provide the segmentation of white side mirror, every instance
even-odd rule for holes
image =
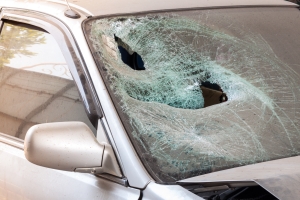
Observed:
[[[29,129],[26,135],[24,143],[24,152],[27,160],[35,164],[46,167],[60,170],[82,172],[98,174],[104,173],[108,173],[118,177],[122,177],[121,173],[114,155],[111,146],[107,144],[99,144],[92,132],[87,125],[81,122],[57,122],[55,123],[50,123],[35,125]]]

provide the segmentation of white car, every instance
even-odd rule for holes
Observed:
[[[109,199],[205,199],[216,200],[277,199],[299,199],[300,171],[300,17],[299,5],[281,0],[255,0],[251,1],[229,0],[192,0],[182,1],[166,0],[162,1],[152,0],[107,1],[79,0],[66,1],[54,0],[0,0],[1,15],[0,54],[0,200]]]

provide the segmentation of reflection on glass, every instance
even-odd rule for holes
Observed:
[[[51,35],[44,31],[35,27],[22,24],[18,24],[4,23],[1,34],[0,41],[0,115],[0,132],[14,136],[24,138],[27,131],[33,124],[61,121],[82,121],[88,124],[92,129],[92,127],[86,115],[78,92],[64,58],[56,42]]]

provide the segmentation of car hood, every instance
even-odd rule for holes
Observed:
[[[276,160],[240,167],[230,169],[212,173],[198,176],[178,181],[177,183],[181,185],[195,183],[203,185],[205,187],[218,186],[223,185],[227,185],[230,187],[238,187],[254,185],[259,185],[275,196],[280,199],[291,200],[297,199],[300,195],[300,191],[299,187],[300,183],[300,156],[299,156]]]

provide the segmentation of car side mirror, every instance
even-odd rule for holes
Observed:
[[[122,175],[112,149],[110,145],[105,143],[99,143],[88,126],[81,122],[58,122],[52,123],[39,124],[31,127],[27,132],[24,143],[24,152],[27,160],[37,165],[60,170],[80,172],[98,174],[107,173],[118,177],[122,177]]]

